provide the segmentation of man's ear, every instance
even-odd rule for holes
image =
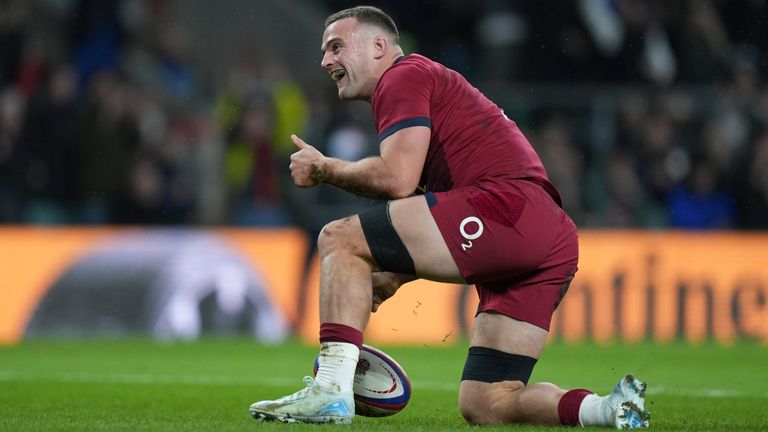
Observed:
[[[389,42],[386,37],[382,35],[377,35],[373,41],[374,45],[375,57],[377,59],[384,57],[388,50]]]

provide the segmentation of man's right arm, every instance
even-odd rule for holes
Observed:
[[[310,187],[320,183],[330,184],[360,196],[376,199],[395,199],[410,196],[416,190],[424,164],[431,136],[431,129],[423,126],[415,126],[402,129],[392,134],[381,142],[379,155],[352,162],[327,157],[295,136],[291,137],[300,150],[291,157],[291,169],[295,184],[301,187]]]

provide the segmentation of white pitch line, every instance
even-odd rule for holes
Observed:
[[[103,373],[81,372],[37,372],[0,370],[0,382],[40,382],[81,383],[141,385],[168,384],[199,385],[230,385],[253,386],[266,385],[281,386],[302,385],[301,379],[282,377],[238,377],[218,375],[171,375],[140,373]],[[768,398],[768,392],[749,392],[731,389],[701,389],[669,388],[661,386],[655,386],[648,389],[648,395],[683,396],[713,398],[740,398],[747,397]],[[418,390],[444,391],[458,392],[458,383],[417,380],[411,380],[412,388]]]

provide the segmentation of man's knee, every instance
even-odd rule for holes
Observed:
[[[462,397],[460,394],[459,401],[459,410],[462,416],[468,424],[473,425],[493,424],[488,420],[491,420],[490,415],[487,411],[487,407],[483,407],[481,403],[476,399],[471,399],[467,397]]]
[[[338,247],[338,239],[341,235],[341,230],[339,226],[340,222],[335,220],[325,225],[320,232],[317,240],[318,244],[318,249],[321,255],[325,255],[331,250]]]
[[[536,362],[535,358],[522,355],[506,353],[498,350],[479,346],[471,346],[469,350],[462,376],[459,399],[459,410],[468,423],[477,425],[525,422],[525,409],[521,406],[520,399]]]
[[[482,425],[505,424],[523,422],[518,402],[525,385],[519,381],[509,381],[493,383],[486,383],[463,381],[459,395],[459,411],[469,425]]]
[[[335,253],[344,252],[356,255],[360,255],[364,253],[366,249],[365,243],[357,216],[351,216],[346,218],[330,222],[323,227],[318,237],[318,248],[321,258]]]

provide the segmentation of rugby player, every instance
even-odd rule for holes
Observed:
[[[320,351],[317,378],[307,380],[307,388],[279,399],[256,402],[249,409],[255,419],[325,423],[349,423],[354,416],[353,377],[369,316],[403,284],[416,278],[475,285],[480,299],[460,387],[458,407],[467,422],[474,425],[516,423],[551,425],[611,426],[621,428],[648,427],[649,416],[644,408],[645,384],[628,374],[609,395],[599,396],[585,389],[565,390],[553,384],[527,382],[546,342],[551,319],[578,267],[578,230],[563,208],[559,193],[549,180],[539,157],[514,122],[458,73],[419,54],[405,55],[399,45],[396,25],[386,13],[374,7],[362,6],[343,10],[327,18],[321,46],[323,68],[336,83],[341,100],[358,100],[370,102],[380,143],[380,155],[352,162],[329,158],[297,136],[290,137],[298,149],[291,157],[290,169],[295,186],[306,188],[326,183],[361,196],[387,201],[361,213],[326,225],[318,237],[321,262],[320,291]]]

